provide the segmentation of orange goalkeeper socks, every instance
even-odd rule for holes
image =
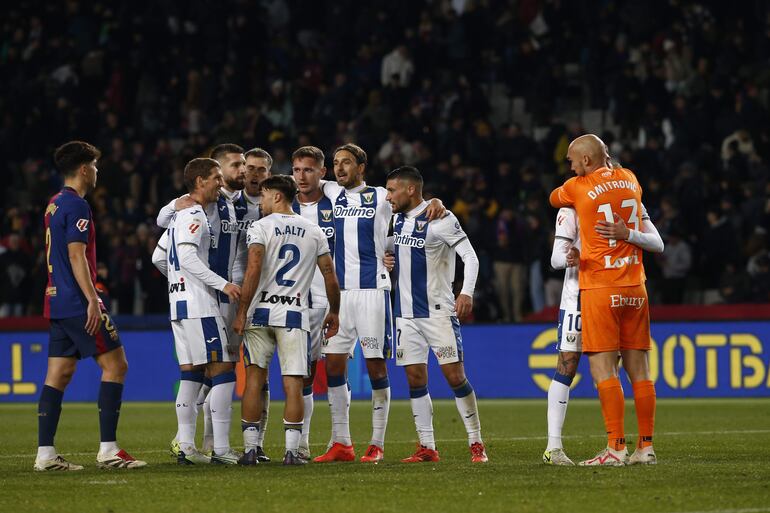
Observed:
[[[653,381],[648,380],[632,383],[639,433],[639,438],[637,447],[642,448],[652,445],[654,427],[656,404],[656,393]]]
[[[618,377],[613,377],[600,382],[597,386],[606,430],[608,437],[608,446],[616,450],[622,450],[626,447],[624,432],[624,397],[622,387]]]

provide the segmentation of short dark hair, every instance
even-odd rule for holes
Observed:
[[[244,158],[254,157],[257,158],[262,158],[266,160],[268,164],[268,168],[271,168],[273,164],[273,159],[271,155],[265,150],[261,148],[253,148],[244,153]]]
[[[351,143],[347,143],[335,149],[334,153],[335,157],[337,153],[341,151],[347,151],[354,155],[356,160],[357,164],[367,164],[367,155],[365,151],[359,146],[355,144]]]
[[[269,190],[279,191],[284,197],[288,203],[292,203],[296,197],[297,191],[297,186],[294,180],[287,175],[274,175],[261,182],[260,187],[260,191]]]
[[[306,158],[310,158],[316,161],[320,166],[324,166],[325,157],[323,152],[320,148],[313,146],[303,146],[294,151],[291,158],[292,162],[296,159]]]
[[[77,169],[81,166],[101,157],[101,152],[94,146],[86,142],[80,141],[70,141],[58,147],[54,153],[54,158],[55,166],[63,176],[67,177],[72,176]]]
[[[391,171],[387,176],[387,180],[401,179],[415,183],[422,187],[423,183],[422,175],[418,169],[412,166],[401,166]]]
[[[213,159],[217,160],[225,155],[234,153],[239,154],[244,154],[244,149],[240,146],[236,144],[227,143],[215,146],[211,151],[209,157]]]
[[[184,183],[189,193],[194,192],[196,184],[196,180],[198,177],[205,179],[211,175],[212,169],[221,167],[217,160],[210,158],[195,158],[188,162],[184,169]]]

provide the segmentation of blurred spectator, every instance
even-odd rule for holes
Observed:
[[[7,239],[4,245],[0,247],[0,296],[0,317],[15,316],[21,316],[26,314],[26,306],[29,300],[29,278],[32,267],[29,254],[22,250],[21,238],[18,233],[12,233]]]
[[[410,85],[414,71],[414,65],[409,55],[409,51],[405,45],[399,45],[384,57],[382,61],[381,76],[381,83],[383,87],[394,87],[405,88]]]
[[[678,228],[670,230],[666,241],[664,253],[659,255],[664,280],[662,292],[662,299],[664,304],[681,304],[684,295],[685,289],[686,278],[692,264],[692,257],[690,248]]]

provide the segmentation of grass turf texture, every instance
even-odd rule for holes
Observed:
[[[251,468],[211,466],[178,467],[166,448],[175,430],[175,411],[170,403],[124,403],[118,435],[122,447],[152,465],[141,470],[100,470],[94,465],[98,442],[96,404],[65,403],[57,437],[57,448],[73,462],[87,465],[83,472],[37,473],[32,471],[36,441],[36,404],[0,404],[0,511],[14,513],[30,511],[126,512],[257,511],[336,512],[472,511],[575,512],[709,512],[754,513],[770,510],[770,399],[658,401],[655,445],[659,460],[658,467],[590,468],[551,467],[540,463],[545,444],[545,401],[491,400],[480,401],[480,416],[490,464],[472,466],[463,428],[453,401],[434,401],[436,438],[442,461],[435,464],[403,464],[398,460],[412,453],[416,437],[408,401],[395,401],[391,407],[384,462],[377,465],[354,463],[318,464],[285,468],[280,465],[284,439],[281,421],[282,403],[272,403],[265,450],[276,462]],[[598,401],[576,400],[570,403],[565,432],[565,451],[575,461],[593,456],[605,444]],[[370,436],[370,403],[358,400],[351,407],[353,437],[359,457],[364,452]],[[326,401],[316,401],[311,442],[314,455],[320,454],[328,438],[330,422]],[[236,404],[231,439],[236,447],[242,444]],[[636,432],[632,401],[626,405],[627,432]]]

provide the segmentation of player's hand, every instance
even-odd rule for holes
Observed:
[[[386,252],[383,259],[383,263],[387,271],[389,272],[393,271],[393,270],[395,266],[395,254],[389,251],[387,252]]]
[[[580,257],[580,252],[576,247],[572,247],[569,251],[566,257],[566,262],[568,267],[573,267],[579,265]]]
[[[243,335],[245,327],[246,320],[246,316],[245,312],[242,314],[238,314],[235,318],[232,325],[234,332],[241,336]]]
[[[101,326],[101,307],[98,299],[89,300],[87,307],[87,320],[85,325],[85,329],[88,334],[92,336],[96,335]]]
[[[193,206],[197,203],[192,199],[189,194],[185,194],[176,200],[174,206],[175,211],[179,211]]]
[[[614,223],[611,223],[604,220],[599,221],[595,227],[595,229],[604,239],[627,240],[629,236],[630,232],[622,218],[616,213],[614,215]]]
[[[447,212],[441,200],[437,198],[433,198],[430,202],[426,210],[426,214],[429,221],[431,221],[442,218],[445,216]]]
[[[465,294],[459,294],[456,299],[455,306],[456,312],[459,319],[462,320],[466,319],[473,311],[473,298]]]
[[[328,313],[325,318],[323,324],[323,330],[324,338],[328,339],[336,335],[339,329],[339,319],[338,314]]]
[[[236,302],[240,299],[241,290],[239,286],[232,283],[228,283],[224,288],[223,291],[229,298],[231,301]]]

